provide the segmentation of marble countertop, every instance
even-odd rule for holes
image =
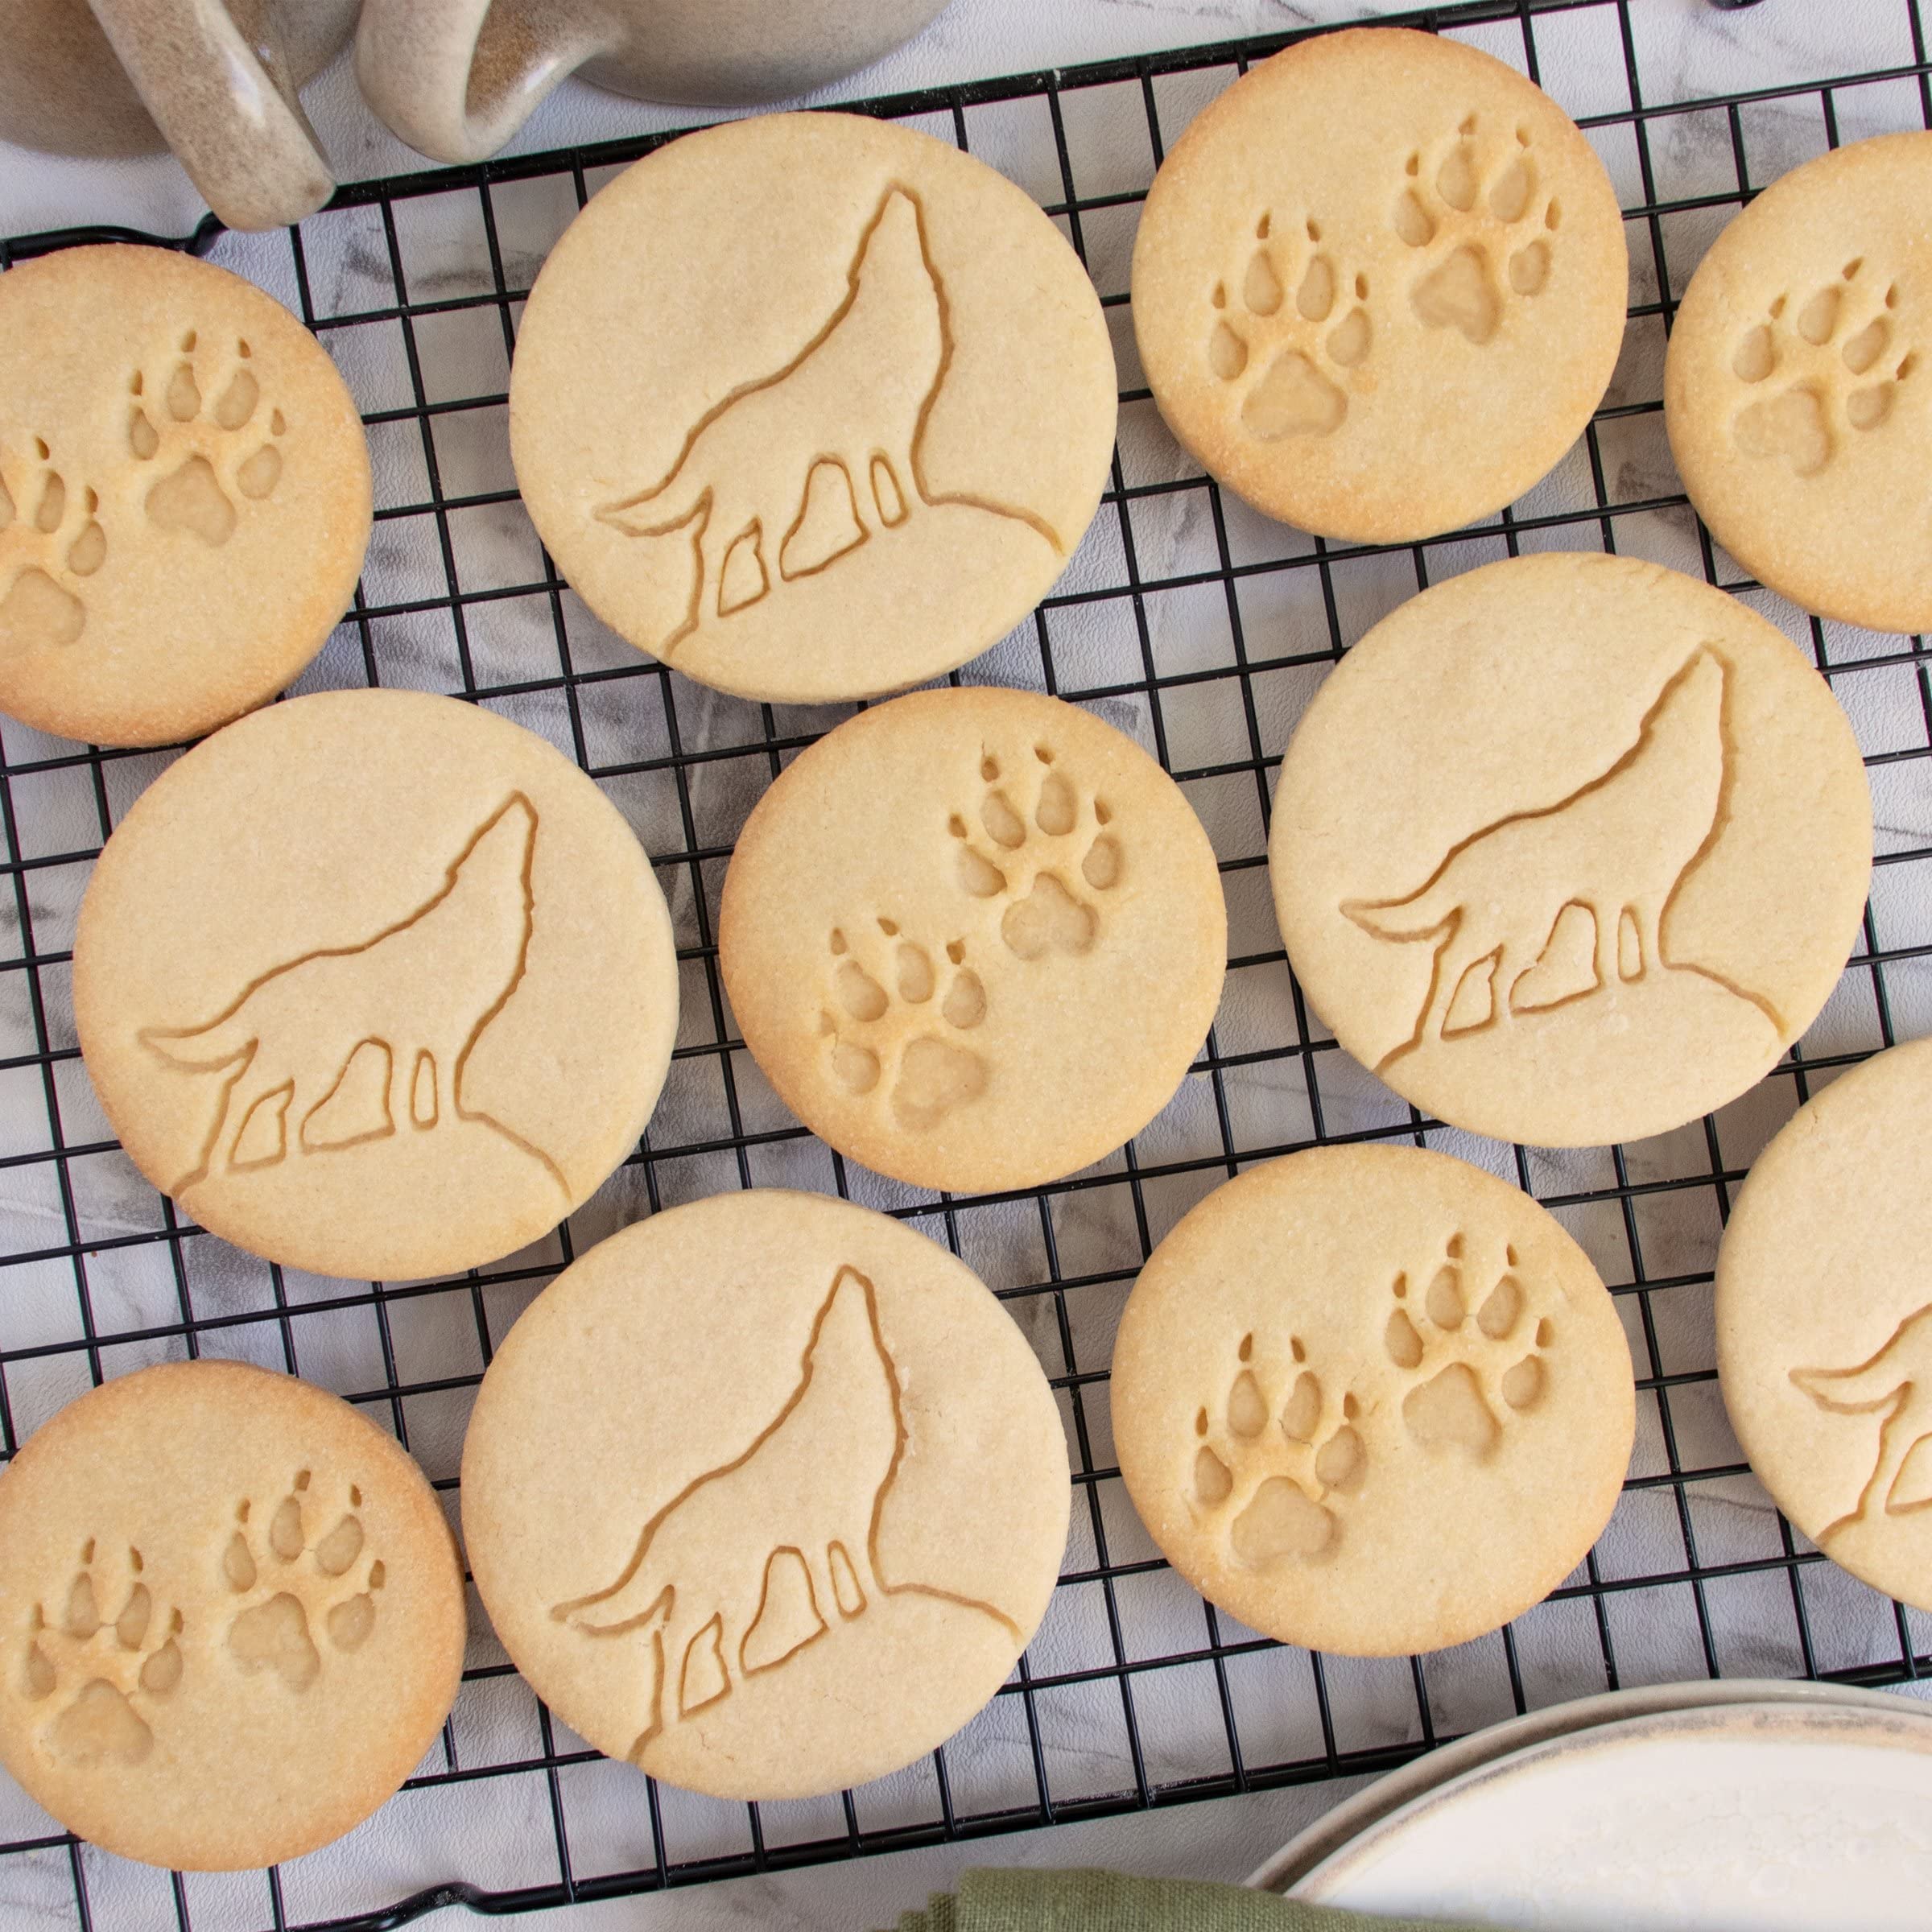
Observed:
[[[1106,1864],[1139,1872],[1237,1880],[1363,1780],[1356,1779],[708,1886],[518,1919],[533,1932],[609,1932],[618,1926],[708,1932],[741,1925],[858,1932],[886,1925],[972,1864]],[[956,0],[924,34],[869,70],[812,98],[827,102],[1393,12],[1395,6],[1331,0]],[[1631,0],[1646,99],[1653,101],[1779,85],[1898,60],[1907,0],[1770,0],[1747,11],[1720,11],[1705,0]],[[80,163],[0,147],[0,235],[74,225],[112,224],[164,233],[185,233],[203,208],[171,160]],[[572,81],[538,110],[510,147],[526,153],[687,124],[701,114],[625,101]],[[357,97],[346,61],[340,61],[309,89],[306,104],[344,181],[402,171],[424,165],[374,122]],[[1598,40],[1553,29],[1548,43],[1571,57],[1545,67],[1544,82],[1575,114],[1626,106],[1620,61],[1610,72]],[[1845,136],[1904,123],[1897,103],[1847,98],[1839,109]],[[4,1905],[9,1924],[71,1924],[71,1912],[13,1900]],[[421,1922],[448,1932],[482,1922],[452,1910]],[[1697,130],[1671,122],[1660,140],[1694,144]],[[364,1839],[347,1863],[382,1856],[378,1841]],[[351,1889],[359,1901],[372,1879],[366,1864]],[[460,1792],[436,1794],[438,1806],[461,1806]],[[404,1832],[436,1822],[420,1811]]]

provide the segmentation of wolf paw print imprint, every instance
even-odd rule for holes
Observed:
[[[1505,1271],[1479,1290],[1464,1262],[1464,1242],[1459,1233],[1449,1239],[1444,1259],[1423,1290],[1416,1293],[1407,1274],[1396,1275],[1383,1343],[1389,1360],[1411,1381],[1402,1402],[1402,1422],[1410,1438],[1424,1449],[1461,1451],[1483,1460],[1495,1452],[1512,1418],[1537,1408],[1548,1385],[1543,1355],[1555,1339],[1550,1320],[1534,1317],[1527,1292],[1516,1273],[1516,1250],[1506,1249]]]
[[[972,815],[954,814],[947,828],[956,842],[956,877],[963,890],[975,899],[1003,902],[999,935],[1008,952],[1027,962],[1059,954],[1080,956],[1092,952],[1102,931],[1099,900],[1121,884],[1125,871],[1124,854],[1105,800],[1086,796],[1055,763],[1052,749],[1039,745],[1019,769],[1008,774],[991,754],[983,756],[980,774],[986,788]]]
[[[1195,1414],[1195,1446],[1188,1477],[1188,1499],[1199,1517],[1220,1521],[1234,1558],[1249,1567],[1327,1556],[1338,1547],[1343,1530],[1339,1510],[1360,1487],[1368,1465],[1366,1448],[1355,1424],[1359,1409],[1353,1395],[1327,1389],[1306,1363],[1306,1351],[1299,1339],[1290,1338],[1288,1360],[1272,1370],[1257,1356],[1252,1332],[1239,1344],[1236,1368],[1224,1392]]]
[[[1473,345],[1486,345],[1496,336],[1512,299],[1534,298],[1548,283],[1562,212],[1558,200],[1543,192],[1527,131],[1519,128],[1508,145],[1483,140],[1474,114],[1463,122],[1450,147],[1439,153],[1411,152],[1392,213],[1393,228],[1422,265],[1409,290],[1414,312],[1426,328],[1455,329]]]
[[[85,586],[107,560],[107,539],[97,517],[100,500],[93,488],[71,484],[55,463],[47,441],[32,440],[33,463],[16,468],[0,456],[0,642],[27,646],[72,644],[82,635],[86,617]]]
[[[1818,474],[1831,463],[1844,433],[1859,434],[1875,429],[1890,416],[1901,385],[1913,375],[1917,355],[1900,350],[1897,327],[1897,287],[1894,283],[1880,292],[1874,283],[1862,279],[1863,259],[1847,262],[1838,279],[1794,303],[1792,295],[1781,295],[1770,303],[1764,319],[1738,339],[1731,369],[1748,394],[1732,420],[1738,450],[1752,458],[1782,460],[1800,477]]]
[[[828,984],[819,1022],[835,1082],[853,1096],[880,1093],[900,1125],[926,1129],[985,1092],[989,1075],[986,1061],[960,1038],[983,1021],[988,1003],[982,980],[966,961],[966,943],[958,939],[946,945],[942,960],[902,933],[895,921],[879,917],[869,925],[835,929],[830,935]]]
[[[236,497],[258,502],[275,493],[283,469],[280,443],[287,427],[280,409],[266,406],[247,341],[237,340],[232,360],[215,367],[191,331],[181,338],[177,357],[157,374],[137,370],[130,381],[128,444],[134,458],[159,471],[143,496],[147,516],[158,529],[188,533],[213,547],[225,544],[233,534],[239,517]]]
[[[1248,258],[1237,274],[1216,284],[1210,298],[1214,314],[1206,348],[1210,369],[1222,382],[1241,388],[1240,420],[1261,442],[1333,433],[1347,415],[1348,374],[1365,363],[1373,342],[1366,276],[1348,278],[1321,245],[1321,225],[1312,219],[1303,224],[1305,242],[1277,233],[1271,214],[1263,213],[1256,225]]]
[[[375,1627],[378,1593],[385,1583],[385,1566],[379,1558],[367,1559],[366,1539],[360,1517],[361,1492],[351,1484],[341,1504],[324,1504],[312,1489],[311,1472],[303,1470],[264,1523],[248,1500],[238,1505],[234,1528],[220,1559],[221,1581],[237,1608],[225,1637],[229,1656],[246,1674],[268,1672],[292,1691],[306,1691],[324,1671],[323,1649],[352,1653],[365,1643]]]
[[[56,1759],[82,1765],[138,1765],[152,1752],[156,1709],[174,1693],[182,1674],[181,1613],[159,1602],[144,1579],[142,1556],[132,1547],[114,1558],[91,1538],[81,1548],[77,1569],[56,1600],[34,1606],[23,1670],[26,1694],[52,1711],[41,1738]]]

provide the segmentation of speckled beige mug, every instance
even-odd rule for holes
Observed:
[[[558,82],[574,72],[609,90],[645,98],[691,104],[738,104],[792,97],[868,64],[921,29],[940,11],[945,0],[365,0],[356,52],[357,78],[369,103],[394,131],[422,154],[449,163],[473,162],[496,152]]]
[[[345,45],[355,26],[358,0],[5,0],[6,26],[0,32],[0,138],[57,155],[126,157],[171,148],[215,213],[231,227],[262,229],[297,220],[320,206],[335,187],[328,164],[296,93]]]

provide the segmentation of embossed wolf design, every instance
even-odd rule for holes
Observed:
[[[690,526],[696,574],[689,605],[677,628],[651,648],[664,656],[708,617],[723,618],[767,597],[774,584],[816,574],[869,539],[874,528],[896,529],[922,505],[963,504],[1028,524],[1060,552],[1058,535],[1034,513],[977,497],[934,492],[923,474],[919,444],[953,352],[946,297],[927,248],[920,204],[908,188],[889,188],[860,241],[844,300],[797,356],[777,371],[737,386],[694,426],[670,473],[646,489],[597,509],[597,518],[629,536],[663,536]]]
[[[1428,1042],[1483,1030],[1533,1007],[1517,994],[1519,984],[1543,956],[1563,913],[1579,906],[1594,923],[1594,984],[1567,997],[1583,997],[1618,980],[1640,980],[1652,967],[1698,972],[1760,1007],[1782,1031],[1777,1015],[1764,1000],[1706,968],[1664,957],[1661,926],[1675,890],[1722,828],[1727,782],[1724,711],[1728,665],[1715,648],[1699,647],[1665,683],[1641,721],[1636,740],[1599,776],[1554,804],[1508,815],[1455,845],[1418,890],[1402,899],[1344,902],[1340,910],[1366,933],[1397,943],[1435,940],[1433,976],[1411,1038],[1382,1059],[1381,1066]],[[1466,975],[1487,966],[1490,997],[1488,1018],[1466,1028],[1447,1026]]]
[[[1902,1474],[1916,1447],[1932,1437],[1932,1304],[1909,1316],[1877,1352],[1863,1363],[1843,1369],[1796,1368],[1790,1371],[1790,1380],[1822,1409],[1839,1414],[1868,1414],[1884,1410],[1873,1471],[1853,1510],[1827,1527],[1821,1538],[1863,1518],[1907,1513],[1932,1506],[1932,1495],[1895,1501]]]
[[[273,1166],[287,1156],[388,1137],[404,1119],[418,1131],[434,1128],[444,1112],[487,1125],[537,1158],[564,1184],[550,1159],[495,1120],[464,1104],[462,1078],[469,1054],[521,980],[533,928],[532,865],[539,817],[527,797],[515,793],[488,819],[448,867],[443,887],[416,913],[356,945],[316,951],[256,978],[214,1019],[195,1028],[144,1028],[140,1041],[171,1065],[199,1073],[229,1068],[196,1168],[175,1186],[176,1194],[215,1173]],[[342,1086],[352,1062],[366,1047],[386,1057],[386,1075],[378,1113],[353,1133],[332,1133],[317,1119]]]
[[[939,1597],[991,1616],[1019,1636],[1017,1624],[993,1605],[918,1583],[887,1583],[880,1576],[876,1546],[881,1513],[907,1443],[898,1373],[881,1335],[872,1282],[849,1266],[840,1269],[813,1323],[797,1385],[777,1414],[736,1459],[699,1477],[648,1521],[621,1575],[604,1591],[555,1605],[552,1616],[598,1637],[650,1631],[654,1676],[650,1721],[631,1748],[634,1761],[674,1715],[681,1719],[729,1694],[738,1678],[777,1668],[828,1631],[832,1615],[850,1622],[881,1597],[910,1593]],[[778,1654],[748,1658],[781,1563],[803,1575],[809,1626]]]

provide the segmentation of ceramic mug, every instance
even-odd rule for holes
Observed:
[[[365,0],[356,49],[357,76],[366,99],[391,130],[421,153],[446,163],[473,162],[496,152],[559,80],[574,72],[611,91],[654,100],[692,104],[739,104],[794,97],[869,64],[923,27],[940,10],[945,0]]]
[[[122,157],[172,149],[213,211],[232,228],[263,229],[295,221],[320,207],[335,187],[327,159],[300,106],[296,91],[332,58],[353,31],[359,0],[231,0],[232,8],[219,0],[5,0],[6,27],[0,39],[0,138],[60,155]]]

